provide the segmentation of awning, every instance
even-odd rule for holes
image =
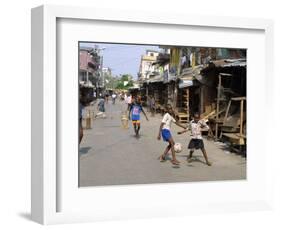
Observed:
[[[95,86],[91,83],[93,82],[87,81],[89,82],[81,81],[79,83],[80,87],[91,88],[95,88]]]
[[[180,77],[185,77],[183,78],[190,77],[200,74],[200,72],[203,68],[205,66],[201,65],[197,65],[199,66],[185,68],[183,69],[181,75],[180,73]]]
[[[167,72],[165,73],[164,71],[163,78],[163,82],[164,84],[168,83],[172,81],[176,81],[178,77],[176,77],[178,76]]]
[[[185,88],[194,86],[198,86],[199,85],[198,81],[194,80],[186,79],[181,79],[179,83],[179,88]]]
[[[129,87],[128,90],[139,90],[140,88],[141,87],[131,86],[133,87]]]
[[[175,75],[170,75],[169,74],[168,81],[164,83],[168,83],[172,81],[176,81],[178,77]]]
[[[223,59],[219,60],[211,61],[211,63],[212,63],[217,67],[233,67],[237,66],[244,67],[248,64],[247,63],[246,59]]]
[[[196,80],[196,76],[199,75],[202,67],[201,65],[193,68],[190,67],[183,70],[179,78],[179,88],[185,88],[189,87],[196,86],[200,85],[199,81]]]
[[[214,81],[215,80],[211,77],[207,77],[203,76],[200,74],[196,75],[195,74],[195,79],[200,82],[200,83],[204,85],[212,87],[211,86],[213,85]]]
[[[162,75],[158,75],[154,77],[147,80],[147,83],[150,83],[163,82],[164,79]]]
[[[140,89],[140,85],[136,83],[134,83],[134,85],[128,88],[131,89]]]

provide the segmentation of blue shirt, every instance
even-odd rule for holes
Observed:
[[[138,104],[133,104],[131,107],[132,116],[132,120],[140,120],[140,114],[142,110],[142,106]]]
[[[105,112],[105,105],[104,107],[105,102],[104,99],[100,99],[100,100],[98,104],[99,110],[101,112]]]

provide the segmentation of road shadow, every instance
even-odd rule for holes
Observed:
[[[176,152],[177,156],[178,157],[182,158],[186,158],[190,155],[188,154],[177,154]]]
[[[192,157],[192,158],[191,162],[188,162],[188,164],[196,162],[198,162],[206,165],[206,162],[202,160],[198,157]],[[193,166],[192,165],[192,167],[193,167]]]
[[[91,148],[92,147],[81,147],[83,148],[79,148],[79,152],[81,155],[86,154],[88,153]]]
[[[172,165],[172,168],[177,169],[181,168],[180,167],[180,165]]]
[[[137,137],[135,134],[131,134],[130,137],[136,139],[137,140],[141,140],[139,139],[143,138],[143,135],[139,134]]]
[[[194,165],[193,165],[189,163],[188,165],[187,163],[187,167],[194,167]]]

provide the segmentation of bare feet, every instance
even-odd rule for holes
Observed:
[[[188,157],[187,160],[188,163],[191,163],[192,161],[192,157]]]
[[[213,165],[212,164],[212,163],[208,161],[208,162],[205,163],[209,166]]]
[[[158,159],[161,161],[159,162],[165,162],[166,161],[165,156],[161,155]]]
[[[181,163],[177,160],[171,160],[171,163],[175,165],[179,165]]]

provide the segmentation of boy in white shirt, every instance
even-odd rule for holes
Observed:
[[[191,130],[191,139],[188,146],[188,149],[190,149],[190,151],[188,159],[187,159],[189,163],[192,161],[192,155],[194,151],[194,149],[201,149],[207,165],[210,166],[211,166],[211,162],[209,162],[205,148],[201,132],[202,132],[202,129],[207,130],[209,129],[209,126],[202,120],[200,120],[200,116],[199,113],[195,113],[194,115],[194,119],[190,121],[189,128],[182,131],[178,132],[178,134],[181,134],[188,131],[189,130]]]
[[[170,149],[171,149],[172,154],[172,158],[171,163],[175,165],[178,165],[180,162],[176,159],[174,147],[175,142],[174,141],[171,134],[171,124],[172,122],[181,127],[185,129],[187,128],[175,120],[173,116],[172,117],[173,112],[172,107],[169,105],[167,105],[166,108],[166,112],[162,120],[159,131],[158,138],[156,139],[161,140],[161,134],[164,141],[169,143],[169,144],[166,148],[163,154],[159,157],[161,162],[165,161],[167,155]]]

